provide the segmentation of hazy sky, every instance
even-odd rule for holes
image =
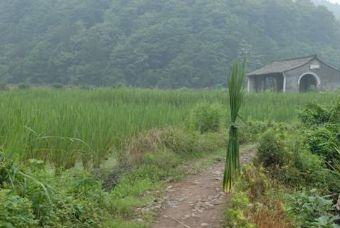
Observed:
[[[335,3],[339,3],[340,5],[340,0],[328,0],[331,2]]]

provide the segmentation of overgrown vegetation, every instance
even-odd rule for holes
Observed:
[[[0,150],[4,152],[0,164],[0,221],[7,226],[22,227],[120,227],[137,228],[146,227],[153,219],[153,212],[157,206],[154,201],[164,188],[164,183],[180,178],[185,174],[182,164],[198,158],[215,157],[216,153],[225,149],[227,136],[224,130],[227,110],[219,107],[227,107],[225,91],[174,91],[140,90],[123,88],[107,89],[61,89],[32,88],[22,89],[11,88],[0,93]],[[234,218],[227,227],[324,227],[336,227],[338,213],[333,206],[338,197],[340,170],[338,150],[339,141],[337,135],[339,131],[338,117],[339,105],[334,105],[339,95],[335,92],[320,94],[254,94],[245,96],[245,105],[240,114],[247,122],[239,125],[241,143],[258,143],[258,155],[255,165],[244,169],[240,183],[235,186],[236,190],[228,215]],[[303,216],[299,210],[304,205],[314,211],[323,203],[327,204],[314,216],[307,211]],[[325,107],[310,105],[299,114],[297,107],[304,106],[310,101],[325,103]],[[294,124],[285,124],[278,121],[293,121]],[[276,104],[273,99],[281,99]]]
[[[3,137],[10,138],[5,134],[8,126],[21,126],[28,134],[24,135],[24,150],[17,153],[9,153],[7,147],[3,146],[5,153],[0,155],[0,226],[9,227],[84,227],[141,228],[146,227],[151,223],[157,204],[154,199],[163,191],[165,183],[183,177],[186,171],[180,166],[192,160],[200,158],[207,161],[200,166],[205,167],[226,145],[226,134],[214,126],[214,121],[222,123],[222,115],[218,109],[213,122],[207,122],[205,127],[215,130],[206,132],[198,129],[187,128],[189,118],[179,119],[185,114],[170,110],[176,106],[182,107],[190,113],[196,114],[197,110],[184,101],[173,97],[174,93],[166,94],[161,98],[154,96],[163,92],[122,90],[96,90],[96,96],[88,96],[81,105],[76,106],[80,97],[68,105],[62,104],[57,109],[65,112],[57,115],[55,110],[47,110],[54,116],[48,116],[48,120],[53,121],[53,117],[58,117],[54,124],[63,119],[66,127],[78,118],[92,120],[91,110],[82,105],[93,105],[92,114],[106,115],[96,118],[107,125],[89,125],[91,122],[79,122],[79,127],[87,127],[92,140],[97,140],[105,134],[97,132],[108,127],[114,112],[105,113],[113,106],[122,109],[116,115],[135,105],[140,108],[144,105],[151,107],[153,111],[163,107],[168,111],[167,116],[159,116],[149,127],[162,126],[161,121],[168,127],[147,130],[147,119],[151,120],[157,114],[147,117],[143,116],[136,121],[140,121],[140,130],[130,129],[131,133],[116,139],[118,143],[115,146],[114,138],[124,131],[116,125],[119,121],[123,121],[120,126],[124,126],[128,120],[116,119],[111,126],[118,131],[112,137],[107,129],[107,139],[114,147],[110,146],[107,159],[101,158],[96,166],[94,155],[99,152],[92,149],[94,145],[76,137],[72,132],[80,133],[79,129],[73,129],[70,125],[66,136],[58,136],[57,134],[43,135],[24,124],[25,118],[41,126],[37,119],[29,119],[29,112],[16,112],[12,102],[12,112],[8,113],[2,112],[2,117],[10,118],[10,114],[14,114],[16,122],[2,122]],[[55,97],[61,94],[48,90],[19,90],[3,93],[3,97],[10,99],[12,92],[15,94],[18,104],[22,104],[18,96],[36,94],[35,98],[42,94]],[[100,113],[96,108],[99,103],[107,108]],[[36,114],[47,109],[36,110],[37,106],[28,109]],[[65,149],[65,153],[56,153],[56,148]],[[60,93],[73,93],[75,92],[64,90]],[[37,104],[42,102],[47,96],[43,96]],[[77,110],[87,114],[83,117]],[[14,136],[19,140],[18,130]],[[78,93],[88,94],[80,89]],[[131,115],[123,117],[132,120]],[[18,163],[19,158],[24,163]],[[59,130],[66,130],[60,126]]]
[[[323,197],[318,195],[315,190],[310,192],[306,192],[296,193],[288,196],[287,202],[288,206],[287,209],[288,213],[292,215],[295,219],[295,223],[296,227],[327,228],[339,228],[340,226],[338,224],[340,217],[334,214],[334,203],[330,197]]]
[[[235,190],[231,197],[232,197],[231,201],[228,205],[226,212],[226,221],[225,228],[232,228],[242,227],[249,228],[268,228],[272,227],[279,228],[287,228],[294,227],[290,218],[286,216],[284,207],[283,206],[284,190],[268,177],[266,172],[263,168],[259,168],[252,165],[248,165],[243,170],[238,182],[235,187]]]
[[[147,134],[138,136],[123,148],[128,152],[116,167],[111,165],[111,169],[124,169],[119,173],[114,172],[106,179],[106,184],[99,176],[85,170],[80,165],[61,172],[39,160],[30,160],[29,165],[19,166],[5,156],[0,158],[0,226],[9,227],[120,227],[143,228],[152,221],[154,207],[153,203],[158,191],[162,191],[164,183],[181,177],[185,174],[179,165],[196,158],[214,156],[226,146],[225,137],[220,135],[222,133],[209,133],[205,135],[195,132],[173,129],[166,129],[162,130],[154,130]],[[105,175],[103,168],[98,171]],[[108,191],[103,191],[105,186]]]
[[[262,170],[263,176],[259,175],[261,180],[270,181],[273,192],[269,195],[261,193],[264,198],[252,201],[254,194],[252,191],[252,184],[255,184],[257,190],[262,191],[264,184],[255,182],[251,179],[240,180],[240,192],[246,192],[248,197],[236,195],[235,198],[245,201],[249,200],[252,202],[251,206],[243,207],[232,202],[230,212],[237,211],[243,215],[243,220],[232,220],[232,222],[246,222],[246,224],[253,224],[257,227],[268,227],[331,228],[339,227],[340,218],[340,214],[338,210],[334,205],[339,203],[338,198],[340,186],[338,181],[340,175],[339,171],[340,156],[338,148],[339,142],[338,134],[340,130],[340,126],[338,122],[338,113],[340,113],[340,105],[335,103],[335,105],[324,107],[314,104],[308,105],[300,114],[301,123],[293,127],[285,124],[275,124],[266,132],[262,136],[259,141],[258,151],[256,163],[257,168],[253,168],[252,174],[258,170]],[[281,226],[278,218],[271,226],[262,224],[265,218],[255,222],[253,211],[256,210],[258,204],[263,202],[269,202],[273,197],[280,201],[280,205],[282,205],[282,215],[284,219],[290,221],[291,226]],[[272,218],[278,209],[275,209],[267,215]]]

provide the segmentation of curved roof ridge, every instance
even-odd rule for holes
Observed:
[[[302,59],[317,58],[318,58],[318,55],[316,54],[312,54],[314,55],[310,55],[302,57],[298,57],[292,58],[282,59],[274,61],[275,62],[289,61]]]

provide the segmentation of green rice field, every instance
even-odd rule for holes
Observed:
[[[14,158],[23,161],[33,158],[48,161],[58,166],[71,167],[77,160],[90,161],[97,164],[121,148],[126,141],[134,135],[154,128],[177,127],[185,126],[194,106],[200,103],[217,103],[227,110],[227,91],[204,91],[182,90],[169,91],[121,88],[117,89],[77,89],[73,88],[63,89],[36,88],[27,90],[13,90],[0,92],[0,150]],[[256,121],[269,120],[292,122],[297,121],[298,111],[306,104],[312,102],[327,106],[336,102],[340,99],[340,93],[334,92],[327,93],[287,94],[270,93],[252,94],[246,95],[246,101],[241,111],[243,119]]]

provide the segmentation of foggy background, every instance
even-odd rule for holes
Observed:
[[[317,54],[325,61],[340,69],[340,5],[331,3],[325,0],[227,0],[216,1],[196,0],[59,0],[1,0],[0,5],[0,83],[42,85],[55,84],[107,86],[122,85],[139,87],[176,88],[188,87],[193,88],[212,88],[225,86],[226,73],[233,60],[247,55],[250,71],[273,60]]]

